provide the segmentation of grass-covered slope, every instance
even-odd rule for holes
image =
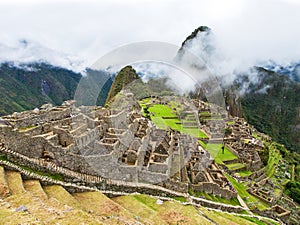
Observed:
[[[107,97],[106,102],[107,103],[109,103],[124,87],[128,85],[135,80],[139,78],[139,77],[134,69],[130,66],[127,66],[120,70],[120,71],[116,76],[112,84]]]
[[[64,100],[72,99],[78,83],[81,77],[81,75],[68,70],[44,64],[37,64],[27,65],[27,68],[19,68],[9,64],[2,64],[0,67],[0,115],[3,115],[11,113],[15,111],[24,111],[39,106],[44,103],[61,104]]]
[[[54,105],[60,105],[63,101],[73,99],[75,94],[78,104],[93,105],[104,105],[108,93],[112,82],[111,75],[103,71],[98,71],[87,69],[85,76],[66,69],[53,66],[46,64],[33,64],[23,65],[23,67],[17,67],[8,63],[0,64],[0,116],[9,114],[16,112],[33,109],[40,106],[45,103],[50,103]],[[80,82],[80,88],[77,87]]]
[[[250,86],[250,92],[241,97],[242,109],[244,116],[250,124],[254,125],[258,130],[271,136],[275,141],[285,145],[288,149],[299,152],[300,150],[300,131],[298,127],[300,120],[299,114],[300,98],[300,84],[290,80],[287,76],[277,74],[273,72],[260,68],[258,68],[256,73],[259,73],[260,80],[259,84]]]
[[[56,185],[42,186],[38,180],[23,180],[20,173],[8,171],[0,167],[3,176],[2,178],[9,187],[10,196],[0,198],[0,223],[3,224],[175,224],[184,224],[188,225],[201,224],[234,224],[247,225],[258,224],[262,225],[269,224],[245,214],[232,214],[224,212],[212,211],[205,208],[182,204],[182,200],[159,200],[156,198],[140,194],[116,197],[111,199],[99,192],[70,193],[60,186]]]

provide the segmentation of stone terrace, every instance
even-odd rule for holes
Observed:
[[[174,190],[178,190],[186,193],[189,186],[196,191],[204,191],[227,198],[236,197],[236,193],[219,168],[213,163],[208,152],[199,145],[196,139],[188,135],[184,135],[172,129],[164,130],[157,129],[148,119],[142,117],[139,111],[111,111],[105,108],[97,107],[75,107],[75,101],[67,101],[62,106],[56,107],[45,105],[38,109],[21,113],[15,113],[2,119],[8,124],[2,123],[1,128],[0,141],[4,149],[9,149],[3,152],[8,159],[21,165],[46,172],[59,173],[69,180],[73,177],[74,181],[84,182],[92,186],[93,180],[100,181],[112,179],[129,182],[139,182],[155,184]]]

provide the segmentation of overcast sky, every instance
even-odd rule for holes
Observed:
[[[282,63],[293,60],[300,60],[300,0],[185,0],[119,0],[101,1],[84,0],[80,1],[62,0],[27,0],[0,0],[0,60],[21,60],[28,61],[45,57],[51,61],[58,52],[62,58],[67,57],[69,61],[83,62],[85,66],[89,66],[106,53],[122,45],[140,41],[160,41],[178,45],[196,28],[203,24],[212,28],[221,49],[227,55],[242,61],[252,62],[271,59]],[[32,44],[24,50],[18,50],[26,47],[19,43],[19,39],[26,39]],[[61,59],[57,59],[57,65]]]

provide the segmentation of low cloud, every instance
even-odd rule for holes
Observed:
[[[29,41],[24,39],[13,43],[9,46],[4,44],[0,44],[0,63],[8,62],[13,64],[18,67],[22,67],[26,69],[31,69],[26,66],[27,63],[37,62],[38,63],[46,63],[68,69],[72,70],[76,72],[82,72],[85,68],[84,62],[80,58],[50,49],[38,43]]]
[[[68,0],[58,1],[51,1],[47,0],[42,3],[35,0],[28,1],[13,0],[13,1],[0,1],[0,26],[1,60],[7,60],[27,62],[34,60],[43,60],[61,66],[78,70],[78,67],[89,67],[100,57],[121,45],[148,40],[159,41],[175,44],[179,46],[182,42],[193,30],[201,25],[207,25],[212,29],[215,35],[215,45],[222,54],[218,64],[213,67],[215,73],[221,72],[228,75],[228,80],[233,77],[229,76],[236,70],[240,70],[257,64],[263,61],[273,60],[277,63],[284,65],[292,61],[300,61],[300,43],[299,16],[300,6],[299,1],[293,0],[230,0],[226,1],[218,0],[207,1],[201,0],[193,0],[183,4],[180,0],[156,1],[144,0],[140,1],[132,0],[126,2],[118,0],[108,1],[79,0],[72,2]],[[32,43],[41,43],[30,47],[19,46],[18,42],[23,39],[28,40]],[[40,52],[37,48],[41,48]]]

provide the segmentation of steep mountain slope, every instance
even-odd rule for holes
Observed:
[[[113,98],[115,96],[127,85],[139,78],[139,77],[134,69],[130,66],[127,66],[120,70],[120,71],[115,78],[113,83],[112,84],[106,100],[106,103],[109,103]]]
[[[80,104],[88,103],[86,102],[91,99],[92,104],[104,105],[110,86],[112,82],[110,75],[102,71],[95,71],[88,68],[86,72],[87,75],[83,77],[81,74],[62,68],[42,63],[28,64],[18,67],[8,63],[3,63],[0,67],[0,116],[12,113],[16,111],[22,111],[32,109],[46,103],[50,103],[55,105],[59,105],[66,100],[73,99],[76,91],[78,92],[77,96]],[[81,88],[77,90],[78,83],[81,82]],[[85,92],[81,99],[80,97],[80,92]],[[95,92],[98,87],[100,87],[101,91]],[[80,102],[84,97],[85,101]]]
[[[257,68],[261,81],[256,85],[252,85],[247,93],[240,98],[240,99],[244,116],[250,124],[254,124],[259,131],[269,134],[273,139],[285,145],[288,149],[299,152],[300,144],[300,130],[299,125],[300,119],[299,115],[300,97],[300,84],[292,81],[284,75],[280,75],[261,68]]]
[[[236,77],[232,82],[226,83],[228,79],[227,71],[220,71],[218,66],[225,62],[220,54],[216,53],[213,44],[213,38],[210,38],[211,30],[205,26],[201,26],[190,35],[186,39],[182,44],[181,49],[185,48],[192,51],[196,55],[200,56],[220,80],[223,87],[225,100],[229,113],[233,116],[244,117],[260,131],[270,135],[274,140],[283,144],[290,150],[300,152],[300,130],[299,126],[300,119],[299,114],[300,84],[291,79],[291,73],[284,74],[279,74],[273,71],[257,67],[250,68],[247,73],[240,74],[238,73],[230,77]],[[292,71],[295,75],[297,71],[296,66]],[[286,70],[279,70],[283,73]]]
[[[60,104],[65,100],[72,98],[76,89],[78,83],[81,77],[81,75],[62,68],[55,67],[45,64],[37,64],[27,65],[26,68],[21,68],[15,67],[9,64],[2,64],[0,68],[0,97],[1,101],[0,108],[0,115],[11,113],[15,111],[19,111],[31,109],[45,103]]]

